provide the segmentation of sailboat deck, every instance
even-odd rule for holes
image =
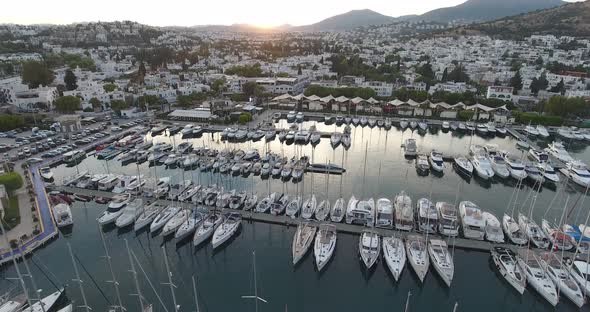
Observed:
[[[252,221],[290,226],[296,227],[300,220],[283,215],[276,216],[265,213],[259,213],[251,211],[235,210],[224,208],[223,212],[234,212],[242,215],[243,221]],[[447,241],[449,249],[453,247],[462,249],[488,252],[493,246],[502,246],[517,251],[517,246],[506,243],[501,244],[462,238],[454,238]],[[60,186],[53,189],[67,193],[71,193],[99,197],[112,197],[112,193],[108,192],[84,189],[72,187]],[[367,227],[342,223],[330,223],[335,225],[337,232],[347,234],[360,235]],[[404,239],[409,235],[413,235],[413,232],[398,231],[382,228],[375,228],[374,231],[382,237],[388,236],[397,235]],[[164,200],[157,200],[158,205],[165,206],[172,204],[172,201]],[[564,252],[564,255],[572,257],[573,253]],[[436,234],[431,234],[433,238],[437,236]],[[446,240],[448,238],[442,237]]]

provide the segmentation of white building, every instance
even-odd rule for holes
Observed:
[[[379,81],[366,81],[361,84],[360,87],[367,88],[369,88],[375,91],[377,96],[382,97],[388,97],[392,95],[393,91],[393,84],[383,82]]]
[[[489,86],[487,91],[487,95],[486,98],[491,99],[489,98],[493,98],[510,101],[512,100],[513,91],[514,89],[513,87],[497,86]]]

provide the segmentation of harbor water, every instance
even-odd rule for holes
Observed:
[[[44,268],[45,275],[31,262],[33,272],[40,287],[47,293],[53,288],[47,276],[57,284],[69,284],[67,295],[79,305],[81,300],[65,242],[69,242],[83,267],[79,265],[89,304],[95,310],[103,310],[115,301],[113,286],[105,281],[111,280],[98,230],[104,231],[124,304],[130,312],[139,310],[135,293],[125,241],[126,239],[165,306],[163,307],[141,271],[137,267],[143,294],[156,311],[174,311],[168,284],[162,249],[167,251],[181,311],[195,311],[191,275],[196,277],[201,311],[255,310],[253,302],[240,297],[254,294],[252,251],[256,252],[258,295],[269,302],[260,304],[259,311],[299,311],[403,311],[409,293],[409,311],[452,311],[456,302],[460,311],[573,311],[578,309],[563,296],[556,309],[529,288],[521,297],[495,272],[488,253],[454,249],[455,273],[451,287],[447,288],[431,267],[423,286],[407,263],[399,282],[395,282],[381,259],[374,270],[367,272],[358,257],[358,235],[339,234],[335,253],[331,261],[320,274],[315,267],[312,250],[295,268],[291,261],[291,243],[296,228],[270,224],[242,222],[241,232],[229,243],[214,252],[209,244],[195,248],[191,242],[177,245],[174,240],[164,242],[160,236],[153,237],[148,233],[109,227],[99,228],[95,220],[106,207],[92,202],[72,204],[74,223],[72,231],[36,252],[33,260]],[[423,134],[408,130],[352,127],[352,145],[348,151],[341,146],[332,149],[329,138],[323,138],[317,147],[281,144],[278,139],[268,144],[263,139],[259,142],[229,143],[221,141],[219,134],[204,134],[199,138],[183,140],[179,134],[172,137],[165,135],[145,138],[177,144],[187,140],[195,145],[218,149],[255,148],[262,152],[271,151],[288,157],[308,155],[316,163],[332,163],[343,166],[347,170],[342,176],[308,172],[300,183],[269,178],[233,176],[195,170],[167,169],[163,166],[150,167],[147,163],[122,166],[117,160],[99,160],[92,156],[85,159],[76,167],[59,166],[53,169],[57,183],[79,170],[87,170],[93,173],[141,174],[145,177],[171,177],[173,181],[192,179],[195,183],[224,185],[226,190],[234,189],[251,191],[263,196],[270,191],[307,195],[313,192],[320,200],[328,197],[332,203],[341,196],[347,200],[353,194],[358,198],[392,198],[404,189],[415,203],[421,196],[436,201],[457,202],[468,199],[500,218],[504,212],[512,213],[508,203],[515,191],[515,181],[495,178],[490,182],[474,177],[467,179],[455,172],[450,162],[445,163],[444,175],[417,175],[413,159],[404,158],[401,146],[406,138],[416,138],[419,151],[427,154],[434,148],[449,156],[466,155],[470,144],[497,144],[501,150],[520,153],[511,137],[482,137],[431,130]],[[532,215],[539,224],[542,218],[558,223],[567,208],[568,223],[583,223],[590,207],[590,202],[579,187],[559,184],[542,186]],[[529,212],[531,185],[526,184],[520,191],[515,211]],[[580,143],[566,146],[574,157],[590,164],[590,148]],[[318,131],[342,131],[344,127],[328,126],[318,123]],[[3,277],[17,276],[12,265],[2,271]],[[281,121],[276,127],[286,128],[288,123]],[[538,141],[539,146],[543,147],[551,141]],[[302,127],[307,128],[315,122],[304,122]],[[62,281],[57,283],[54,274]],[[581,310],[590,311],[587,305]]]

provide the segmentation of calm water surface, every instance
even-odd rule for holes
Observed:
[[[454,250],[455,274],[451,288],[446,288],[432,268],[422,286],[408,264],[399,282],[395,283],[382,260],[373,272],[366,272],[358,259],[358,237],[339,233],[336,251],[332,260],[321,274],[315,269],[311,252],[296,268],[291,265],[291,243],[295,228],[259,223],[251,224],[243,223],[241,233],[223,249],[213,252],[209,245],[196,249],[190,243],[177,246],[174,241],[165,242],[144,232],[123,231],[110,227],[103,229],[110,248],[124,303],[130,311],[137,311],[138,298],[130,295],[134,291],[124,239],[127,239],[169,312],[173,310],[170,292],[167,286],[162,247],[166,248],[177,290],[176,295],[182,311],[194,311],[194,299],[192,295],[191,274],[197,277],[201,311],[255,310],[253,303],[243,300],[240,296],[253,293],[252,251],[256,251],[259,294],[270,302],[261,305],[260,311],[284,311],[287,304],[289,311],[403,311],[408,291],[412,292],[409,311],[451,311],[456,301],[459,305],[458,311],[554,311],[533,291],[527,290],[523,296],[519,295],[494,272],[488,253]],[[325,137],[317,147],[281,144],[277,139],[269,144],[262,141],[236,144],[220,142],[218,134],[190,140],[194,145],[215,148],[256,148],[261,152],[269,150],[288,157],[306,155],[312,157],[314,162],[329,162],[343,165],[348,171],[343,175],[306,174],[304,181],[299,183],[263,180],[258,177],[242,178],[196,171],[169,170],[161,166],[149,168],[147,164],[122,166],[117,162],[87,158],[77,167],[96,173],[108,171],[135,175],[138,170],[146,176],[170,176],[175,180],[192,179],[197,183],[218,183],[230,188],[253,190],[262,195],[270,191],[315,193],[319,200],[328,196],[333,203],[342,194],[346,201],[352,193],[357,197],[392,198],[401,190],[406,190],[415,202],[419,197],[429,197],[434,201],[470,200],[499,217],[509,209],[507,205],[515,189],[513,180],[485,182],[475,178],[467,180],[458,175],[447,162],[443,176],[417,176],[413,160],[405,159],[400,146],[406,138],[415,137],[420,150],[426,153],[435,148],[449,155],[466,154],[470,144],[498,144],[501,149],[519,153],[512,138],[485,138],[432,131],[424,135],[414,132],[353,127],[352,147],[347,151],[340,147],[333,149]],[[73,271],[65,243],[69,243],[90,275],[79,266],[89,304],[96,310],[104,311],[108,303],[94,284],[93,279],[112,303],[115,297],[112,285],[105,283],[109,276],[95,219],[106,207],[102,205],[76,202],[72,207],[75,223],[72,233],[36,252],[35,261],[43,264],[65,284],[69,284],[68,297],[81,304],[79,289],[71,282]],[[566,202],[572,223],[583,223],[590,205],[578,187],[557,185],[541,188],[532,214],[539,223],[542,217],[559,221]],[[140,270],[140,280],[144,295],[158,311],[165,311],[143,275]],[[516,211],[528,211],[531,186],[525,185],[519,193]],[[584,145],[573,145],[568,147],[574,156],[590,164],[590,149]],[[77,168],[67,168],[62,165],[54,170],[57,182],[75,172]],[[53,287],[34,265],[33,271],[39,285],[47,292]],[[178,135],[173,137],[159,136],[152,139],[178,144],[183,140]],[[556,311],[573,311],[577,309],[563,298]],[[343,130],[337,127],[318,124],[318,130],[325,131]],[[2,272],[4,277],[15,277],[14,267],[9,267]],[[309,127],[313,122],[305,122],[303,128]],[[538,142],[543,146],[549,142]]]

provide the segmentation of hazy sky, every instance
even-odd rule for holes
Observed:
[[[34,24],[39,23],[67,24],[75,22],[129,20],[156,26],[168,26],[172,25],[187,26],[209,24],[224,24],[245,23],[261,26],[274,26],[282,24],[303,25],[314,23],[331,16],[356,9],[371,9],[386,15],[395,16],[411,14],[420,14],[436,8],[452,6],[465,2],[465,0],[362,0],[300,0],[288,1],[266,0],[170,0],[166,1],[156,0],[102,0],[98,1],[50,0],[3,0],[0,16],[0,23]]]

